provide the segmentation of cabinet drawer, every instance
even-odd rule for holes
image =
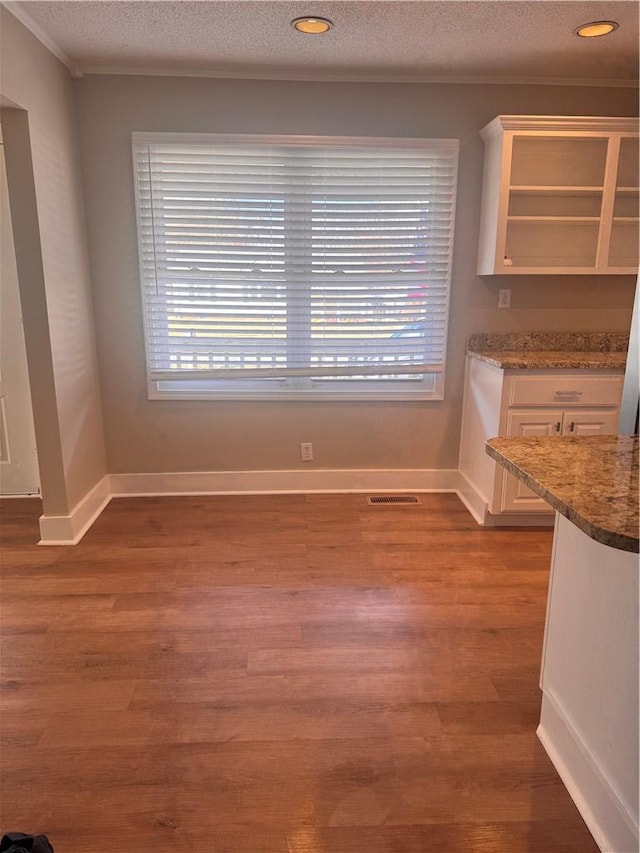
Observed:
[[[571,406],[614,406],[619,403],[623,380],[623,376],[589,377],[558,376],[554,377],[542,376],[511,377],[507,398],[509,406],[549,405],[560,406],[564,409]]]

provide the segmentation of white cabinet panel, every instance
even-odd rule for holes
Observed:
[[[508,411],[506,435],[522,437],[535,436],[552,436],[562,433],[563,410],[521,411]]]
[[[563,435],[579,436],[616,434],[619,414],[617,410],[595,410],[577,410],[565,412],[563,424]]]
[[[506,436],[530,437],[535,436],[552,436],[557,435],[562,431],[563,414],[562,410],[545,410],[541,411],[526,411],[508,412]],[[500,491],[500,500],[499,509],[503,512],[521,511],[532,512],[551,512],[549,504],[524,485],[520,480],[504,471]]]
[[[508,405],[513,406],[544,406],[551,405],[565,409],[571,406],[617,406],[621,396],[623,381],[623,376],[581,376],[577,370],[575,375],[551,376],[520,376],[512,377],[508,380],[509,384]]]

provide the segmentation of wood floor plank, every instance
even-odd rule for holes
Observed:
[[[368,506],[364,495],[303,495],[114,499],[77,547],[37,547],[39,502],[0,501],[3,547],[1,743],[3,771],[0,789],[3,827],[49,834],[57,853],[161,853],[178,848],[220,853],[596,853],[597,848],[536,737],[540,700],[538,683],[552,535],[551,530],[480,530],[454,494],[427,494],[411,508]]]
[[[228,741],[345,740],[361,737],[379,738],[404,737],[414,738],[441,733],[442,728],[436,703],[418,703],[398,705],[333,702],[329,701],[289,701],[279,703],[230,705],[176,704],[167,702],[147,708],[132,708],[122,711],[96,709],[88,711],[44,716],[31,720],[36,732],[45,727],[39,741],[41,747],[70,748],[84,735],[91,738],[94,745],[104,747],[161,743],[223,743]]]
[[[417,702],[456,701],[466,698],[478,701],[494,702],[499,698],[490,676],[468,673],[462,678],[452,678],[447,673],[411,672],[380,672],[355,673],[333,672],[292,674],[249,675],[243,670],[228,670],[198,678],[184,678],[177,682],[138,682],[132,701],[134,707],[146,707],[166,702],[211,704],[221,702],[229,704],[310,700],[369,704],[382,701]]]
[[[23,712],[46,708],[56,712],[66,712],[79,709],[84,710],[99,708],[119,710],[127,708],[132,698],[136,685],[136,681],[104,680],[97,680],[90,678],[82,680],[69,678],[55,680],[45,679],[37,681],[14,679],[3,681],[1,686],[3,711],[16,711]],[[8,760],[9,754],[5,753],[3,757],[3,763]]]
[[[562,821],[549,820],[543,823],[538,821],[522,822],[503,821],[491,823],[449,823],[408,826],[387,826],[376,828],[360,828],[356,834],[351,828],[334,827],[322,829],[312,841],[317,845],[304,847],[305,833],[291,833],[290,853],[313,853],[317,848],[326,853],[424,853],[431,850],[440,853],[458,853],[463,850],[475,853],[548,853],[585,853],[584,841],[578,838],[567,838]]]
[[[497,734],[522,733],[534,731],[537,727],[540,715],[539,709],[535,702],[515,701],[500,701],[492,704],[489,713],[485,702],[438,702],[438,711],[444,732],[451,734]]]

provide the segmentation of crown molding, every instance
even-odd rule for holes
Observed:
[[[0,0],[0,4],[31,32],[54,56],[64,64],[69,71],[72,77],[77,78],[82,77],[82,73],[78,67],[67,55],[62,49],[24,9],[24,5],[16,0]]]
[[[505,131],[518,132],[556,132],[565,133],[569,131],[638,133],[638,117],[567,116],[521,115],[499,115],[480,131],[480,135],[485,140],[499,136]]]
[[[593,130],[597,131],[604,130],[614,132],[618,131],[622,132],[637,131],[638,118],[634,117],[575,116],[561,116],[499,115],[498,119],[505,130],[569,130],[586,131]]]
[[[167,67],[111,66],[80,64],[77,68],[79,76],[92,75],[142,76],[185,77],[227,79],[239,79],[302,82],[379,83],[417,83],[463,85],[522,85],[606,88],[639,88],[640,81],[603,78],[592,78],[503,77],[474,75],[456,76],[436,76],[427,74],[350,72],[325,69],[321,71],[311,71],[307,69],[260,67],[256,66],[248,69],[236,68],[212,68],[208,69]]]

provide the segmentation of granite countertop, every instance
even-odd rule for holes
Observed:
[[[618,369],[625,370],[629,335],[609,333],[559,333],[533,332],[504,334],[480,333],[471,335],[468,342],[468,353],[476,358],[503,369]]]
[[[486,452],[594,540],[617,549],[639,553],[638,436],[589,436],[585,437],[534,437],[492,438],[486,444]]]

